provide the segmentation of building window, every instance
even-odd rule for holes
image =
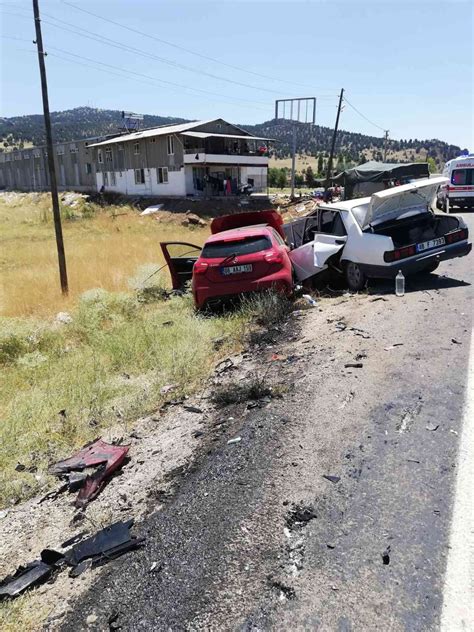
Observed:
[[[152,143],[155,143],[156,141],[156,137],[155,139],[154,137],[150,139],[151,144]]]
[[[64,148],[62,147],[58,147],[56,152],[58,156],[63,155],[64,155]]]
[[[103,156],[102,151],[100,148],[98,151],[98,163],[101,164],[103,163]]]
[[[87,175],[93,174],[92,173],[92,167],[91,163],[86,163],[85,166],[85,171]]]
[[[115,186],[116,184],[116,176],[115,172],[110,172],[110,182],[111,186]]]
[[[161,184],[168,183],[168,168],[166,167],[159,167],[157,170],[157,182]]]
[[[140,153],[140,146],[139,142],[135,142],[134,145],[134,153],[135,155],[139,155]]]
[[[135,184],[144,184],[145,182],[145,178],[144,169],[135,169]]]
[[[105,156],[106,162],[112,162],[112,150],[111,148],[107,148],[105,151]]]
[[[103,172],[103,182],[104,186],[108,186],[109,185],[108,172]]]
[[[172,136],[168,136],[167,139],[167,145],[168,155],[173,155],[174,153],[174,137]]]

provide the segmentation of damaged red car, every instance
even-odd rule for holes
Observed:
[[[251,292],[272,289],[290,295],[293,290],[293,275],[282,225],[282,217],[275,211],[263,211],[238,214],[215,218],[211,224],[212,235],[207,239],[202,249],[191,244],[180,242],[164,242],[160,244],[171,273],[173,289],[182,289],[190,279],[196,308],[201,309],[210,307],[227,299]]]

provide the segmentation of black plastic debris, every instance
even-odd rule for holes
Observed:
[[[332,475],[323,475],[323,479],[324,478],[333,483],[337,483],[340,481],[340,477]]]
[[[461,342],[454,338],[452,338],[451,341],[454,344],[462,344]]]
[[[312,505],[297,504],[293,504],[292,508],[288,512],[286,518],[286,523],[289,528],[293,528],[297,526],[302,526],[317,517],[314,509]]]
[[[200,413],[204,412],[199,408],[195,406],[189,405],[184,405],[183,407],[185,411],[193,413]]]
[[[47,564],[41,560],[36,560],[24,566],[20,566],[14,575],[5,578],[0,584],[0,600],[6,598],[15,598],[29,588],[45,582],[51,575],[54,569],[52,565]]]
[[[119,521],[101,530],[91,537],[81,541],[66,552],[64,556],[67,563],[73,566],[77,566],[84,560],[91,558],[94,560],[94,564],[117,557],[128,551],[138,547],[143,543],[144,538],[131,538],[130,529],[133,524],[133,519],[126,522]]]
[[[431,431],[435,431],[438,429],[439,425],[440,424],[428,423],[426,426],[426,430]]]
[[[383,565],[389,565],[390,563],[390,552],[391,548],[389,544],[386,549],[382,554],[382,557]]]
[[[356,362],[352,363],[347,363],[343,366],[346,368],[361,368],[363,367],[363,363],[359,362]]]

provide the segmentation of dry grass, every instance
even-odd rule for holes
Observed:
[[[206,228],[189,229],[174,223],[161,223],[152,216],[140,217],[133,207],[110,207],[105,211],[88,204],[85,210],[92,216],[88,219],[78,219],[70,216],[80,212],[73,209],[63,209],[64,220],[63,225],[70,289],[70,295],[66,300],[60,295],[57,259],[53,225],[51,219],[49,196],[42,194],[20,195],[18,203],[8,204],[0,196],[0,316],[47,316],[60,311],[69,311],[83,292],[91,288],[101,288],[111,291],[128,290],[128,281],[141,265],[160,265],[164,263],[158,242],[169,240],[187,241],[201,246],[209,232]]]

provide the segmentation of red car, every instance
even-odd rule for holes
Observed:
[[[160,244],[171,273],[173,289],[182,289],[187,281],[192,280],[192,290],[196,307],[201,309],[225,299],[250,292],[273,288],[286,294],[291,294],[293,287],[292,266],[288,255],[289,249],[285,242],[281,216],[275,211],[263,211],[237,214],[216,218],[211,223],[211,235],[206,241],[202,249],[191,244],[179,242],[164,242]]]

